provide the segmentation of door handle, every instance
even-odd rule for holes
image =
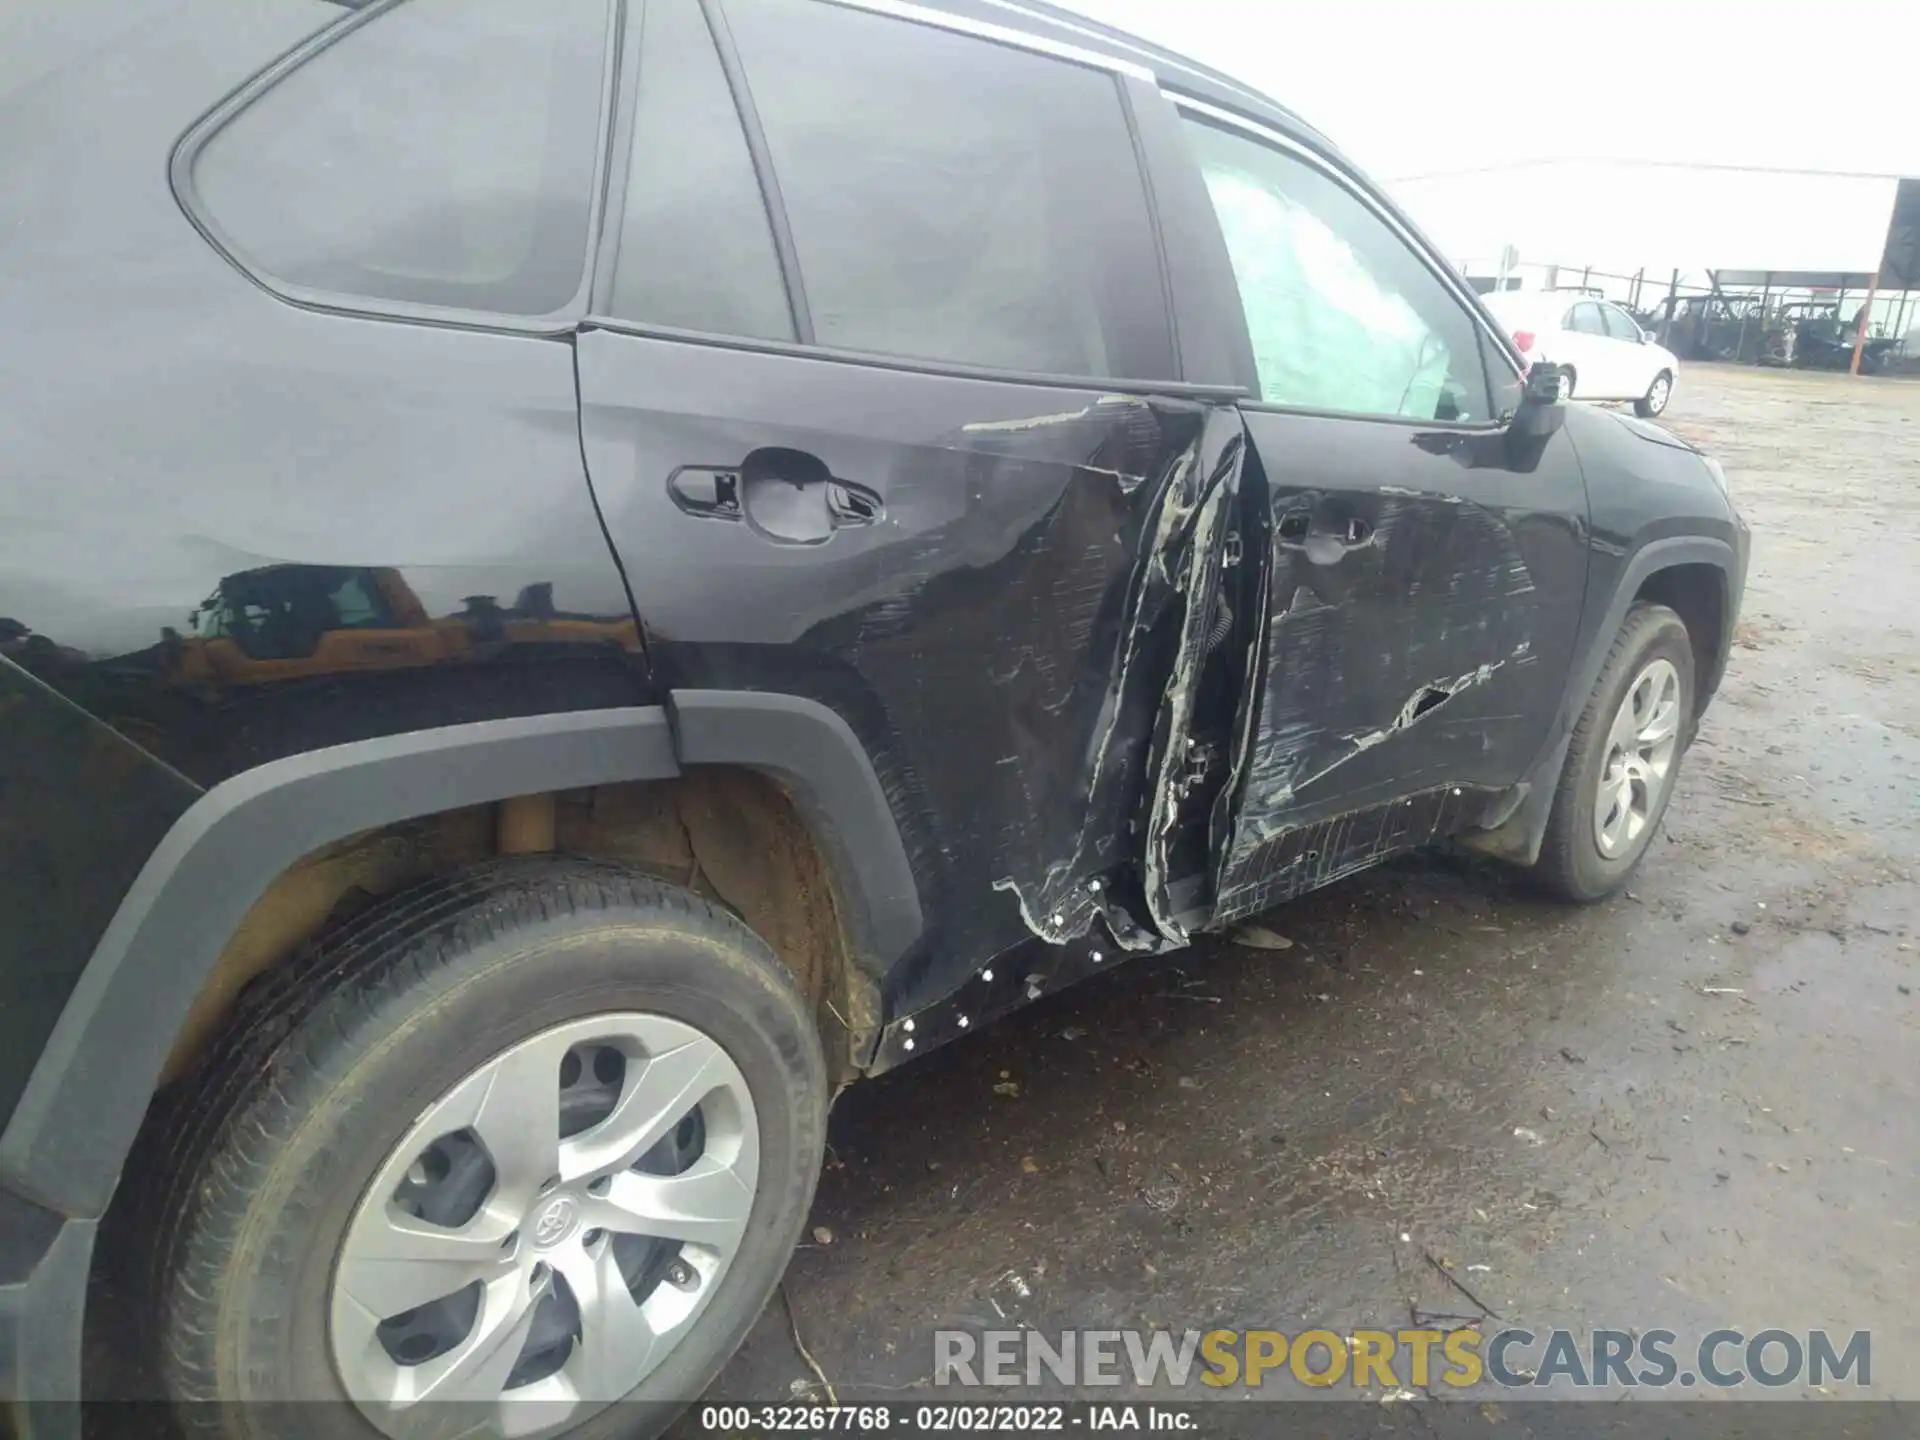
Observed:
[[[881,495],[868,487],[832,475],[824,463],[808,453],[782,447],[765,447],[751,453],[737,466],[687,465],[675,469],[666,480],[669,497],[682,512],[699,519],[745,522],[749,529],[772,544],[815,545],[827,542],[838,530],[871,526],[884,516]]]

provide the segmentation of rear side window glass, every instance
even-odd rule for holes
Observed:
[[[192,188],[214,225],[245,263],[271,277],[307,289],[428,305],[536,316],[565,308],[579,290],[587,251],[607,28],[606,0],[409,0],[352,29],[256,96],[207,140],[193,161]]]
[[[784,203],[818,344],[995,368],[1090,377],[1172,378],[1172,348],[1153,228],[1117,80],[1106,72],[919,23],[812,0],[730,0],[726,7]]]
[[[1452,422],[1486,422],[1496,415],[1482,360],[1479,324],[1405,240],[1351,190],[1312,164],[1245,136],[1190,119],[1185,126],[1220,221],[1245,312],[1263,401],[1292,408]]]
[[[797,338],[763,197],[729,86],[698,0],[647,0],[644,12],[632,151],[610,307],[615,316],[727,335],[790,341]]]

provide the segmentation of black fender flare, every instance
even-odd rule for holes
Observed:
[[[228,940],[266,887],[303,856],[352,834],[415,817],[525,794],[678,776],[686,764],[736,764],[765,771],[789,789],[833,866],[858,964],[884,967],[917,939],[923,919],[906,852],[867,754],[843,719],[815,702],[769,693],[682,691],[666,706],[626,707],[476,722],[327,747],[255,767],[209,789],[173,824],[130,887],[80,976],[0,1140],[0,1187],[64,1216],[93,1220],[106,1210],[180,1027]]]
[[[1739,555],[1731,543],[1709,535],[1683,535],[1650,540],[1629,554],[1598,627],[1589,633],[1576,670],[1570,677],[1567,697],[1556,735],[1570,734],[1593,689],[1608,652],[1642,586],[1653,574],[1682,565],[1704,564],[1715,568],[1723,578],[1722,614],[1728,618],[1727,633],[1720,637],[1720,648],[1709,673],[1700,677],[1703,698],[1714,690],[1727,659],[1743,576]]]
[[[1537,861],[1575,726],[1595,686],[1609,650],[1641,588],[1654,573],[1681,565],[1707,564],[1723,576],[1723,613],[1729,622],[1709,674],[1700,677],[1704,696],[1716,688],[1731,647],[1732,627],[1745,577],[1739,553],[1731,543],[1710,535],[1682,535],[1650,540],[1627,556],[1606,608],[1588,632],[1576,663],[1569,675],[1561,709],[1547,744],[1488,829],[1463,836],[1461,841],[1474,850],[1524,865]]]
[[[676,751],[682,765],[727,764],[761,771],[780,783],[794,801],[835,876],[842,916],[856,964],[877,980],[920,938],[925,923],[918,887],[896,817],[864,746],[843,717],[820,702],[777,692],[681,689],[669,695]]]

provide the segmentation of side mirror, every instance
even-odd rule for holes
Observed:
[[[1643,328],[1642,327],[1639,332],[1639,342],[1643,345],[1653,343],[1653,333]]]
[[[1522,398],[1511,425],[1512,430],[1522,435],[1544,437],[1557,432],[1564,424],[1566,415],[1565,378],[1562,367],[1548,362],[1535,362],[1524,377]]]

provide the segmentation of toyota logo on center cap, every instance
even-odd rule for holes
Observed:
[[[566,1237],[576,1223],[578,1216],[578,1205],[571,1196],[561,1195],[553,1199],[538,1216],[533,1225],[535,1243],[543,1247],[553,1245]]]

